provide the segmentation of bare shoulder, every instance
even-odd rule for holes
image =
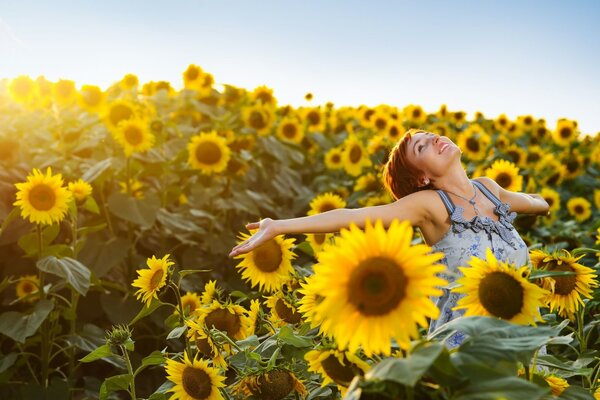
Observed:
[[[434,190],[422,190],[410,194],[401,199],[406,203],[410,203],[412,207],[420,210],[424,221],[430,222],[433,219],[437,219],[436,216],[440,215],[440,211],[445,214],[445,208],[438,193]]]
[[[482,177],[473,178],[473,180],[477,181],[477,182],[481,183],[495,195],[498,197],[500,196],[500,190],[501,188],[499,184],[491,178],[482,176]]]

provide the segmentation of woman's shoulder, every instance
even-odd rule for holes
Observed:
[[[497,197],[499,198],[500,191],[500,187],[498,183],[494,180],[488,177],[482,176],[483,177],[472,178],[472,180],[476,181],[482,184],[489,190]]]

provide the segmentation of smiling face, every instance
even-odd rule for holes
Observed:
[[[410,137],[406,150],[406,157],[409,164],[421,171],[418,181],[420,186],[426,185],[428,181],[444,175],[456,163],[460,163],[460,158],[461,152],[460,148],[447,137],[429,132],[418,132]]]

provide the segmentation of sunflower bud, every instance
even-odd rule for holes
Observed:
[[[132,332],[129,327],[125,324],[121,324],[112,327],[112,330],[106,332],[106,338],[107,344],[117,346],[125,345],[131,342],[132,344],[131,336]]]

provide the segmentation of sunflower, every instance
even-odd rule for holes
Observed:
[[[118,83],[120,87],[124,90],[129,90],[136,89],[139,83],[139,81],[138,77],[134,74],[129,73],[124,76]]]
[[[38,169],[33,169],[33,173],[27,176],[27,182],[14,184],[18,190],[16,194],[16,201],[12,204],[21,208],[21,217],[28,218],[31,223],[35,223],[51,225],[56,222],[61,222],[64,218],[68,210],[69,203],[72,199],[72,194],[67,188],[63,187],[63,180],[61,174],[52,175],[51,167],[48,167],[45,175]]]
[[[248,314],[249,320],[249,324],[250,328],[248,332],[249,335],[256,334],[260,328],[260,325],[257,326],[257,324],[260,324],[261,304],[259,299],[254,299],[250,301],[250,308]]]
[[[203,81],[203,76],[204,72],[201,67],[200,67],[191,63],[183,73],[184,89],[190,89],[197,90],[201,84],[199,83]]]
[[[510,264],[497,260],[490,248],[487,247],[485,260],[474,255],[468,263],[469,267],[458,267],[464,276],[457,280],[459,287],[452,289],[453,292],[465,294],[453,309],[466,309],[465,316],[475,315],[496,317],[517,324],[531,324],[536,325],[536,320],[543,320],[538,309],[544,306],[544,299],[548,291],[530,282],[523,276],[527,274],[528,269],[527,265],[517,268]]]
[[[371,137],[368,141],[366,149],[369,154],[374,154],[382,150],[387,153],[390,147],[387,142],[388,141],[387,137],[380,134],[376,134]]]
[[[503,151],[515,165],[522,167],[525,167],[527,164],[527,153],[520,147],[515,144],[511,144],[506,148]]]
[[[404,107],[402,111],[405,118],[411,126],[419,126],[425,123],[427,119],[427,115],[421,106],[411,104]]]
[[[52,85],[52,92],[55,102],[62,106],[67,106],[73,104],[76,100],[77,93],[74,81],[70,80],[61,79]]]
[[[198,323],[201,326],[205,326],[209,329],[213,327],[224,332],[231,338],[237,340],[245,339],[249,334],[251,328],[247,310],[241,306],[236,304],[224,303],[214,300],[210,305],[197,309]]]
[[[388,204],[394,201],[389,192],[385,191],[376,195],[372,195],[365,198],[361,198],[358,200],[359,204],[366,207],[382,205]]]
[[[147,307],[149,307],[153,297],[158,299],[157,292],[166,285],[169,268],[174,263],[168,259],[171,254],[167,254],[161,259],[157,259],[154,255],[150,258],[147,259],[146,263],[149,268],[147,269],[141,269],[137,271],[139,276],[132,284],[133,287],[138,287],[139,289],[135,294],[137,299],[141,298],[143,302],[145,302]]]
[[[129,157],[135,152],[144,152],[151,148],[154,145],[155,139],[154,135],[150,132],[148,123],[139,119],[129,119],[121,122],[114,132],[113,135],[116,141],[123,147],[125,155]]]
[[[253,288],[257,286],[261,291],[272,292],[280,289],[283,284],[288,281],[294,270],[292,260],[297,256],[292,250],[295,238],[286,239],[283,235],[278,235],[247,253],[234,256],[234,258],[240,258],[243,260],[235,266],[241,273],[243,279],[250,282]],[[243,233],[240,236],[240,243],[251,237],[251,235]],[[258,230],[254,229],[249,232],[254,233]]]
[[[325,155],[325,165],[329,170],[333,170],[340,169],[344,167],[342,156],[343,156],[343,150],[338,147],[332,147]]]
[[[282,141],[299,144],[301,143],[303,138],[304,138],[304,134],[302,126],[295,117],[286,117],[280,121],[277,128],[277,135]]]
[[[325,116],[320,107],[311,107],[307,108],[303,108],[299,111],[302,118],[306,125],[307,132],[323,132],[325,129],[326,120]]]
[[[264,136],[268,135],[275,120],[275,115],[271,107],[268,106],[261,103],[256,104],[242,109],[242,118],[246,126],[255,130],[259,135]]]
[[[377,109],[373,114],[369,120],[370,126],[375,132],[380,133],[385,133],[388,127],[391,122],[389,116],[385,111],[381,109]]]
[[[19,299],[25,299],[24,301],[31,303],[38,299],[39,299],[39,291],[40,281],[37,275],[26,275],[21,277],[20,277],[18,282],[16,286],[16,294]],[[27,299],[24,298],[27,297]]]
[[[372,165],[372,163],[364,146],[358,138],[354,135],[349,135],[344,144],[343,156],[342,156],[344,168],[349,175],[358,176],[362,171],[363,167],[368,167]]]
[[[555,143],[563,147],[568,146],[573,142],[577,140],[578,135],[577,126],[577,122],[563,118],[562,118],[557,121],[556,128],[552,132],[552,137]]]
[[[584,306],[582,296],[591,299],[593,288],[598,286],[594,270],[582,265],[577,262],[583,255],[579,257],[574,257],[566,250],[562,248],[562,254],[557,253],[549,254],[540,250],[531,250],[530,255],[531,261],[534,268],[539,270],[554,271],[571,271],[577,273],[573,275],[547,277],[541,279],[541,286],[550,292],[546,299],[551,311],[557,310],[561,316],[570,316],[577,311],[579,305]]]
[[[81,107],[85,109],[91,113],[97,113],[101,111],[104,104],[105,95],[102,90],[102,89],[97,86],[91,85],[83,85],[81,89],[78,94],[78,101]]]
[[[184,313],[184,315],[192,315],[196,309],[201,308],[202,304],[200,297],[197,293],[191,292],[186,292],[185,296],[181,296],[181,302]],[[178,310],[175,310],[175,313],[178,314]]]
[[[560,194],[556,191],[552,189],[548,188],[543,188],[540,192],[540,196],[548,203],[549,207],[549,211],[552,213],[558,211],[560,208]]]
[[[531,115],[520,115],[522,116],[517,116],[517,120],[516,122],[519,129],[525,132],[530,132],[534,129],[536,125],[536,121],[534,117]]]
[[[253,102],[263,104],[267,106],[273,107],[277,107],[277,100],[273,93],[273,89],[269,88],[264,85],[262,85],[255,88],[251,94],[250,92],[250,97]]]
[[[554,154],[547,154],[535,165],[534,170],[536,175],[542,184],[549,186],[557,186],[561,184],[567,173],[566,167],[558,160]]]
[[[190,342],[194,343],[196,347],[203,357],[212,359],[213,365],[218,366],[227,372],[228,369],[228,365],[223,355],[223,350],[217,341],[212,338],[207,327],[198,323],[198,321],[191,319],[186,319],[184,322],[188,329],[186,334]]]
[[[216,280],[210,280],[204,285],[204,290],[201,296],[201,305],[210,305],[213,300],[218,300],[221,291],[216,285]]]
[[[373,172],[368,173],[364,174],[357,179],[354,187],[354,191],[376,192],[382,189],[380,182],[380,178]]]
[[[174,393],[171,398],[186,400],[222,400],[223,398],[219,389],[225,386],[225,377],[220,375],[217,369],[209,366],[208,361],[196,358],[194,358],[191,362],[186,351],[184,354],[184,362],[167,359],[165,369],[167,373],[167,379],[171,381],[176,385],[167,390]]]
[[[370,369],[370,365],[349,351],[343,352],[336,349],[316,349],[307,352],[303,357],[308,363],[308,371],[318,373],[323,378],[321,388],[331,383],[335,383],[340,391],[342,398],[345,394],[347,388],[355,375],[363,375]]]
[[[323,247],[325,243],[333,241],[336,236],[332,233],[315,233],[313,234],[305,234],[306,240],[310,245],[315,255],[320,252]]]
[[[483,128],[477,124],[472,124],[465,130],[458,135],[457,140],[457,145],[464,153],[469,160],[480,161],[486,158],[489,147],[491,143],[491,137],[485,132]]]
[[[112,130],[116,129],[122,121],[125,121],[136,117],[135,106],[131,102],[124,100],[115,100],[108,104],[105,110],[104,118],[109,128]]]
[[[80,202],[84,200],[92,193],[92,189],[91,185],[82,179],[78,179],[77,181],[71,182],[68,184],[68,188],[72,193],[76,200]]]
[[[316,316],[315,311],[315,307],[322,301],[323,297],[318,294],[313,283],[314,275],[306,277],[304,282],[300,282],[301,287],[298,292],[301,297],[299,301],[298,311],[302,313],[304,320],[310,324],[311,328],[315,328],[319,326],[321,321]]]
[[[502,133],[506,132],[510,123],[510,121],[506,115],[507,114],[500,114],[494,121],[494,128]]]
[[[557,397],[561,395],[563,391],[569,387],[569,383],[563,378],[553,374],[543,377],[548,384],[551,389],[551,394]]]
[[[523,183],[523,178],[519,173],[519,168],[515,166],[512,162],[500,159],[495,161],[491,166],[491,167],[485,170],[485,176],[486,176],[496,181],[500,186],[506,190],[516,192],[521,191]]]
[[[533,146],[529,146],[527,150],[525,161],[525,166],[529,166],[533,167],[542,159],[544,155],[544,150],[539,146],[535,145]]]
[[[230,159],[231,151],[226,142],[226,139],[218,135],[216,131],[213,130],[209,132],[204,132],[191,138],[187,146],[189,154],[188,162],[193,168],[198,169],[204,174],[208,175],[221,172],[225,170]]]
[[[408,221],[393,220],[386,233],[380,218],[373,224],[367,218],[364,232],[352,222],[348,229],[342,228],[335,245],[328,245],[319,255],[319,263],[313,267],[314,275],[310,283],[314,291],[323,298],[314,308],[314,319],[321,322],[321,329],[334,337],[340,347],[354,353],[361,345],[367,356],[377,353],[390,354],[392,337],[404,348],[408,348],[411,338],[419,337],[417,326],[427,327],[426,317],[435,318],[439,317],[439,310],[429,297],[442,293],[438,286],[446,285],[446,281],[434,275],[446,269],[443,265],[434,263],[444,257],[442,252],[430,253],[432,247],[422,244],[411,246],[413,229]]]
[[[588,200],[583,197],[573,197],[568,200],[566,205],[570,215],[574,217],[576,221],[581,222],[585,221],[590,218],[591,214],[591,204]]]
[[[310,209],[307,213],[308,216],[313,215],[321,213],[335,209],[342,208],[346,207],[346,202],[338,195],[331,192],[326,192],[317,196],[309,203]]]
[[[595,189],[594,192],[593,196],[595,207],[598,209],[600,209],[600,189]]]
[[[283,368],[277,367],[273,369],[255,372],[245,376],[238,381],[231,389],[233,394],[246,398],[252,396],[257,399],[270,400],[280,400],[284,398],[294,391],[304,398],[306,397],[307,393],[305,386],[296,376],[293,372]]]
[[[9,93],[14,100],[20,103],[26,103],[33,99],[35,95],[35,83],[29,76],[23,75],[10,81],[8,88]]]
[[[134,197],[138,199],[143,199],[144,195],[143,188],[144,186],[142,182],[136,179],[129,179],[129,189],[126,182],[119,182],[120,190],[121,193],[130,193]]]
[[[289,298],[286,298],[282,291],[277,291],[271,296],[266,296],[266,300],[265,303],[271,312],[269,319],[276,326],[281,326],[287,324],[298,324],[301,320],[301,313],[297,312],[297,307],[293,305]]]

